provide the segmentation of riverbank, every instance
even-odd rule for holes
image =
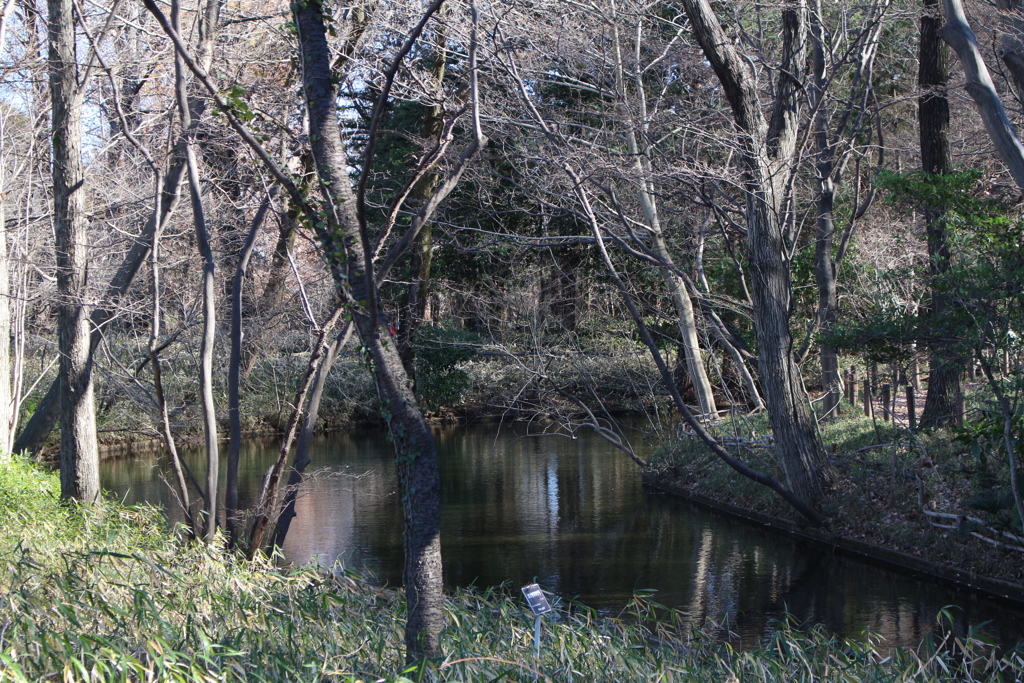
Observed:
[[[488,419],[531,419],[548,414],[559,416],[581,410],[576,404],[531,388],[537,379],[523,363],[533,356],[482,346],[470,359],[461,361],[440,378],[421,367],[419,399],[429,421],[435,424],[468,423]],[[602,404],[589,407],[618,414],[647,410],[656,398],[648,391],[657,371],[648,357],[634,348],[600,344],[578,359],[567,356],[554,360],[544,355],[545,370],[567,386],[580,388],[583,396],[600,395]],[[109,372],[95,374],[98,439],[110,455],[162,446],[161,419],[144,378]],[[242,382],[240,412],[242,430],[247,438],[271,437],[285,431],[296,390],[308,362],[308,352],[270,354],[260,358]],[[326,382],[316,425],[318,434],[343,429],[383,426],[378,396],[363,356],[351,345],[339,355]],[[164,351],[163,359],[174,372],[165,372],[163,379],[173,433],[181,446],[203,443],[205,436],[194,364],[190,349],[176,345]],[[31,357],[25,374],[38,380],[22,406],[19,426],[25,427],[57,373],[44,352]],[[227,345],[221,345],[215,358],[214,394],[218,399],[219,432],[227,435]],[[109,350],[120,368],[138,368],[149,352],[120,337]],[[59,447],[59,432],[54,428],[39,455],[52,458]],[[38,340],[41,350],[49,351],[49,344]]]
[[[6,626],[0,633],[0,681],[79,680],[281,681],[286,680],[381,681],[529,681],[537,669],[543,681],[806,681],[849,680],[872,681],[1008,680],[1024,676],[1024,660],[1014,652],[996,658],[991,646],[977,640],[948,638],[939,652],[928,642],[916,650],[890,650],[881,643],[838,640],[818,630],[801,633],[784,624],[772,630],[760,648],[738,654],[728,644],[703,633],[679,628],[672,614],[638,598],[619,619],[600,618],[586,608],[559,604],[556,617],[545,617],[539,663],[533,657],[532,619],[512,589],[453,590],[446,597],[445,657],[419,670],[402,672],[403,601],[400,591],[381,589],[350,573],[312,568],[279,569],[265,562],[245,563],[222,552],[167,532],[158,511],[106,502],[84,512],[56,502],[57,477],[33,464],[5,456],[0,462],[0,511],[6,520],[0,529],[0,596]]]
[[[1005,507],[985,506],[992,499],[993,481],[1000,481],[999,462],[982,461],[948,431],[918,432],[848,414],[845,419],[821,425],[823,439],[830,453],[831,487],[821,509],[829,519],[825,529],[806,530],[800,517],[779,498],[766,489],[738,476],[704,449],[692,435],[684,434],[661,449],[644,475],[647,484],[783,533],[797,534],[852,554],[913,572],[922,573],[1024,603],[1024,548]],[[746,460],[782,479],[771,456],[772,442],[756,419],[743,428],[728,422],[718,426],[719,434]]]

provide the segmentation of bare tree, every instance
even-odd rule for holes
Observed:
[[[92,504],[100,495],[99,461],[93,393],[92,362],[89,352],[90,342],[89,312],[86,302],[88,247],[89,243],[84,205],[85,193],[82,159],[82,108],[85,82],[79,80],[73,0],[49,0],[49,47],[53,148],[52,177],[54,197],[54,228],[59,302],[58,317],[61,434],[61,496]]]
[[[874,63],[888,2],[884,1],[866,6],[863,24],[858,30],[847,32],[853,38],[847,48],[837,55],[842,43],[837,44],[827,30],[822,2],[816,0],[810,13],[811,75],[808,89],[809,103],[813,110],[813,128],[817,189],[815,247],[815,271],[818,289],[818,307],[812,329],[826,334],[833,330],[838,313],[837,277],[858,220],[863,216],[873,202],[874,192],[869,190],[861,202],[858,191],[854,197],[855,210],[840,237],[837,252],[835,210],[836,194],[851,161],[856,155],[855,142],[878,120],[869,110],[874,94],[872,84]],[[821,379],[824,392],[822,414],[827,418],[837,417],[842,390],[837,350],[827,341],[820,344]],[[848,96],[836,106],[830,102],[830,89],[835,89],[846,65],[852,66]],[[861,180],[858,160],[855,164],[855,187],[859,190]],[[879,166],[884,158],[884,148],[878,140]],[[844,7],[839,12],[850,11]]]
[[[197,246],[203,259],[203,330],[200,354],[200,383],[207,463],[206,494],[204,501],[205,523],[205,535],[208,542],[212,542],[217,531],[217,491],[219,487],[219,460],[216,409],[213,394],[213,352],[216,323],[215,260],[206,223],[198,166],[195,154],[195,130],[192,126],[191,111],[186,93],[185,68],[179,53],[175,61],[175,85],[184,138],[186,163]],[[220,3],[210,2],[199,20],[199,32],[201,36],[216,31]],[[171,6],[171,25],[180,35],[180,1],[173,0]]]
[[[807,488],[797,491],[791,482],[787,487],[770,475],[755,470],[726,450],[704,427],[698,418],[683,401],[678,385],[670,372],[645,320],[636,303],[635,293],[630,290],[613,261],[609,247],[613,246],[663,268],[668,266],[654,250],[632,246],[645,241],[634,237],[629,244],[617,231],[630,235],[630,222],[617,207],[613,213],[615,230],[602,221],[595,206],[602,194],[608,202],[614,203],[613,193],[599,183],[588,182],[587,167],[576,158],[564,152],[567,136],[541,114],[518,65],[513,49],[506,49],[494,58],[501,63],[519,92],[520,98],[530,113],[533,126],[541,131],[550,147],[549,153],[566,179],[577,201],[580,213],[590,232],[591,243],[595,245],[605,269],[617,288],[633,322],[658,369],[659,373],[677,408],[696,435],[727,465],[742,475],[773,490],[811,523],[823,523],[823,516],[815,510],[812,498],[807,496]],[[506,45],[510,43],[499,34],[500,43]],[[681,276],[679,269],[673,269],[673,275]],[[787,476],[793,468],[786,469],[783,461]]]
[[[10,342],[11,334],[11,280],[8,255],[8,246],[5,205],[6,201],[6,187],[7,162],[0,155],[0,449],[10,453],[13,443],[13,432],[17,419],[16,404],[12,396],[12,375]],[[14,0],[6,0],[0,10],[0,54],[3,54],[9,18],[14,6]],[[0,140],[5,137],[6,117],[0,114]]]
[[[409,226],[374,268],[366,220],[366,180],[372,168],[374,144],[396,73],[442,0],[432,3],[411,29],[384,74],[384,82],[367,131],[362,172],[355,192],[350,184],[347,161],[336,106],[337,95],[323,4],[313,1],[292,5],[298,37],[303,88],[309,120],[309,140],[318,179],[319,202],[301,189],[260,144],[237,116],[203,69],[190,58],[181,37],[152,0],[145,0],[146,7],[157,19],[194,75],[202,82],[232,126],[284,188],[305,219],[314,226],[339,289],[349,307],[357,333],[370,359],[384,414],[395,446],[403,498],[405,526],[405,585],[408,613],[405,641],[409,660],[440,653],[439,635],[443,625],[440,547],[440,487],[436,448],[428,426],[418,408],[379,303],[379,282],[413,243],[424,224],[430,220],[439,205],[458,184],[463,173],[485,143],[474,103],[474,138],[437,189],[412,218]],[[471,98],[476,103],[475,31],[469,43]],[[441,159],[435,158],[415,169],[413,182]],[[408,195],[408,190],[395,201],[399,207]]]
[[[657,191],[652,181],[649,119],[642,65],[639,58],[641,53],[640,30],[639,25],[634,46],[633,72],[631,76],[635,83],[636,105],[628,108],[629,116],[624,123],[628,151],[633,160],[640,202],[650,235],[652,250],[664,265],[661,270],[677,313],[679,330],[687,369],[696,394],[701,415],[710,420],[717,420],[717,409],[711,385],[705,370],[693,306],[686,282],[679,274],[668,248],[657,205]],[[620,99],[626,100],[625,69],[617,18],[612,16],[615,57],[614,65],[616,93]],[[613,1],[611,8],[614,15],[616,8]],[[640,138],[645,143],[642,150],[639,142]]]
[[[147,258],[157,226],[168,222],[177,207],[181,186],[186,174],[185,135],[177,141],[167,170],[163,175],[163,196],[159,204],[160,214],[149,214],[111,278],[91,315],[92,334],[90,340],[89,354],[92,359],[102,339],[101,330],[116,317],[119,303],[126,295]],[[15,441],[13,449],[17,452],[26,450],[34,454],[40,450],[57,423],[60,413],[59,381],[54,381],[40,400],[39,404]],[[205,23],[196,48],[197,59],[204,69],[209,69],[212,60],[216,27]],[[190,117],[193,129],[198,126],[206,105],[206,98],[189,96]],[[205,0],[203,15],[210,15],[210,7],[221,0]]]
[[[828,479],[826,463],[795,359],[790,321],[792,310],[791,272],[784,227],[791,179],[796,167],[796,147],[798,139],[800,82],[797,77],[804,62],[806,38],[806,9],[802,2],[786,2],[781,9],[783,52],[778,72],[771,118],[764,120],[757,81],[749,62],[726,35],[708,0],[683,0],[696,39],[722,85],[738,129],[746,204],[746,224],[759,363],[758,368],[776,441],[776,449],[790,489],[802,499],[813,502],[820,499]]]

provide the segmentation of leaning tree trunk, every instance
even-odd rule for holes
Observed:
[[[440,481],[436,448],[428,425],[418,409],[404,368],[377,303],[377,288],[369,261],[368,239],[356,212],[356,200],[351,188],[344,145],[340,135],[334,83],[327,40],[323,6],[319,0],[310,0],[292,5],[299,41],[304,92],[308,108],[311,145],[327,211],[330,230],[324,247],[339,289],[349,298],[353,323],[369,358],[382,407],[396,451],[404,517],[404,580],[408,612],[405,636],[408,659],[440,655],[439,635],[444,625],[440,536]]]
[[[1024,191],[1024,146],[1011,123],[984,61],[977,39],[967,21],[961,0],[943,0],[946,17],[946,23],[939,34],[957,53],[963,67],[966,79],[965,89],[975,102],[985,128],[1003,162],[1020,189]],[[933,4],[926,0],[926,8]]]
[[[919,99],[919,132],[922,168],[927,174],[946,174],[953,170],[948,134],[950,115],[946,89],[949,75],[948,62],[948,51],[940,38],[941,18],[938,14],[938,0],[924,0],[924,11],[920,24],[919,67],[919,85],[923,93]],[[956,420],[956,402],[961,389],[961,364],[956,357],[940,347],[932,352],[929,362],[929,379],[924,407],[920,423],[923,428],[952,423]],[[933,281],[940,279],[950,268],[950,249],[945,227],[945,213],[940,206],[925,210],[925,217],[930,275]],[[951,304],[947,295],[939,288],[932,287],[930,314],[936,316],[943,315]]]
[[[788,251],[783,230],[788,181],[799,160],[796,154],[799,84],[794,75],[802,71],[805,39],[805,10],[801,2],[787,2],[782,12],[784,49],[771,121],[766,122],[762,113],[755,74],[725,34],[707,0],[683,0],[696,39],[720,81],[741,133],[740,143],[746,200],[746,222],[756,337],[758,344],[758,369],[776,442],[776,450],[791,492],[812,503],[820,499],[827,476],[826,465],[794,355],[790,321],[792,301]]]
[[[72,0],[49,0],[49,49],[52,116],[52,177],[54,197],[54,224],[58,297],[58,326],[61,436],[60,459],[62,498],[90,503],[99,498],[98,449],[91,373],[89,312],[86,306],[88,243],[88,232],[84,206],[85,194],[82,161],[82,91],[78,79]]]
[[[273,546],[282,547],[289,531],[291,523],[296,515],[296,503],[298,495],[298,489],[303,480],[304,471],[311,461],[309,454],[313,435],[318,419],[320,405],[327,379],[337,357],[351,337],[353,329],[351,324],[346,324],[344,328],[327,348],[323,361],[316,370],[316,375],[309,393],[309,399],[296,445],[292,466],[287,483],[280,513],[277,518],[273,541]]]
[[[705,369],[692,302],[685,282],[676,271],[663,231],[658,210],[649,153],[645,138],[643,149],[638,138],[638,129],[642,136],[646,131],[647,111],[642,74],[633,73],[636,85],[639,121],[629,120],[625,121],[627,146],[630,156],[634,159],[633,168],[638,177],[640,203],[650,232],[652,249],[663,264],[661,271],[675,308],[685,364],[694,390],[703,419],[714,421],[718,415],[713,390]],[[617,25],[614,35],[616,57],[615,72],[617,96],[625,102],[627,93],[624,74],[624,64]]]

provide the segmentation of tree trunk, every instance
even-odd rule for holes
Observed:
[[[948,51],[939,36],[941,19],[938,15],[938,0],[925,0],[920,25],[919,65],[918,82],[923,93],[919,100],[919,133],[922,167],[927,174],[945,174],[953,170],[948,135],[950,115],[946,89],[948,78]],[[920,423],[923,428],[944,424],[953,424],[956,419],[956,398],[961,392],[961,367],[956,357],[940,348],[932,351],[929,361],[929,379],[925,401]],[[944,211],[940,208],[925,210],[925,217],[930,274],[933,279],[939,279],[950,268],[950,250],[945,228]],[[942,315],[950,304],[946,295],[933,287],[930,310],[931,315]]]
[[[837,299],[835,271],[831,257],[834,228],[833,214],[834,194],[831,180],[824,180],[818,200],[818,214],[816,228],[815,266],[819,297],[819,331],[826,334],[833,329],[837,316]],[[822,413],[825,419],[835,419],[838,415],[842,386],[837,351],[831,344],[824,342],[819,345],[822,389],[825,393],[823,400]]]
[[[828,107],[824,100],[827,85],[825,39],[819,18],[812,23],[812,81],[810,90],[813,105],[818,107],[814,119],[814,137],[817,157],[816,170],[818,183],[817,214],[815,240],[815,268],[819,299],[817,315],[818,331],[827,334],[833,329],[837,314],[836,274],[832,258],[834,223],[835,184],[833,180],[834,164],[833,146],[829,144],[829,118]],[[839,373],[838,357],[835,347],[826,342],[819,345],[823,398],[822,413],[825,419],[835,419],[838,415],[842,382]],[[820,2],[815,7],[815,15],[821,15]]]
[[[149,357],[153,376],[154,392],[160,413],[161,431],[170,459],[175,476],[178,500],[193,535],[197,535],[200,531],[195,524],[187,482],[185,478],[183,464],[173,434],[162,378],[162,371],[159,356],[159,341],[161,326],[161,291],[160,286],[159,249],[163,224],[156,225],[150,252],[152,299],[152,315],[149,345]],[[154,163],[156,201],[160,202],[163,197],[163,180],[158,168]],[[155,208],[154,215],[158,216],[163,213],[159,205]]]
[[[758,369],[776,442],[776,449],[791,492],[812,504],[821,498],[827,477],[825,460],[793,353],[793,341],[790,329],[791,301],[790,262],[783,228],[788,181],[798,162],[795,152],[798,124],[797,96],[800,85],[793,76],[802,70],[805,34],[804,9],[801,3],[788,3],[782,11],[784,52],[770,124],[764,120],[754,73],[725,34],[707,0],[683,0],[695,36],[722,85],[741,133],[741,150],[746,196],[746,218],[755,328],[758,345]]]
[[[633,167],[638,176],[640,201],[651,237],[653,251],[664,265],[661,270],[676,311],[679,331],[687,369],[695,392],[701,415],[704,419],[717,420],[717,410],[712,387],[704,366],[692,302],[685,282],[677,273],[665,239],[657,206],[655,190],[651,177],[651,165],[646,146],[642,150],[638,140],[638,130],[643,134],[647,116],[643,82],[640,74],[633,74],[636,81],[639,113],[639,121],[629,119],[625,123],[626,127],[627,149],[634,160]],[[616,23],[614,32],[616,55],[616,84],[619,98],[625,103],[626,99],[623,58]]]
[[[298,34],[303,75],[303,87],[310,119],[310,141],[322,190],[329,226],[324,247],[337,284],[349,301],[354,325],[369,358],[383,410],[395,446],[404,515],[404,580],[408,612],[405,637],[408,659],[440,655],[439,635],[444,625],[440,536],[440,481],[436,448],[428,425],[418,409],[396,346],[391,341],[382,314],[377,308],[377,287],[369,262],[368,238],[356,211],[356,199],[349,184],[348,163],[340,134],[323,7],[319,0],[292,4]]]
[[[200,388],[205,438],[207,469],[205,505],[205,535],[207,542],[213,542],[217,528],[217,493],[219,486],[219,449],[212,374],[213,356],[216,328],[215,302],[216,294],[215,271],[215,260],[205,219],[198,168],[194,150],[195,136],[186,90],[185,68],[180,55],[176,55],[175,66],[177,98],[182,124],[191,201],[197,246],[203,261],[203,331],[200,349]],[[208,5],[208,11],[200,22],[200,33],[214,31],[216,26],[219,3],[213,2]],[[172,26],[179,31],[179,0],[172,0],[171,11]]]
[[[1008,117],[984,62],[976,37],[967,22],[961,0],[944,0],[946,22],[941,31],[941,37],[957,52],[966,76],[965,89],[975,102],[985,127],[998,153],[1020,189],[1024,191],[1024,147]],[[925,6],[932,4],[927,0]]]
[[[52,177],[54,196],[54,222],[58,296],[58,344],[60,355],[59,373],[62,423],[60,453],[62,498],[91,503],[98,499],[100,491],[97,441],[91,372],[89,314],[84,302],[87,298],[88,227],[86,223],[84,177],[81,159],[82,141],[82,93],[78,77],[72,0],[49,0],[49,49],[52,116]]]
[[[240,408],[240,388],[243,332],[242,327],[242,311],[243,285],[258,232],[270,207],[272,199],[268,195],[260,205],[238,256],[232,285],[231,298],[230,340],[231,346],[228,371],[229,417],[229,442],[225,499],[225,519],[232,545],[237,542],[238,526],[238,469],[241,447],[242,434]]]

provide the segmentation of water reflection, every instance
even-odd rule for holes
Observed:
[[[944,605],[959,605],[958,630],[990,620],[987,630],[1003,644],[1021,636],[1022,612],[980,597],[829,554],[816,547],[772,535],[692,508],[680,500],[643,490],[634,463],[594,435],[577,438],[533,435],[507,426],[447,427],[436,431],[443,483],[442,542],[447,584],[490,586],[509,581],[514,588],[534,580],[566,599],[573,597],[610,615],[620,612],[638,589],[656,589],[656,601],[683,610],[694,624],[710,619],[724,624],[749,647],[765,635],[774,618],[788,611],[807,623],[822,623],[837,634],[856,635],[869,630],[896,644],[914,644],[936,628],[935,616]],[[320,439],[311,453],[313,477],[303,485],[284,553],[296,562],[316,561],[328,565],[339,559],[349,566],[369,570],[382,582],[399,585],[402,565],[401,511],[392,448],[380,434],[334,435]],[[129,501],[151,501],[167,507],[173,520],[180,518],[153,456],[107,461],[103,467],[104,485]],[[264,472],[276,455],[276,443],[255,442],[243,449],[240,482],[242,505],[251,505]]]

